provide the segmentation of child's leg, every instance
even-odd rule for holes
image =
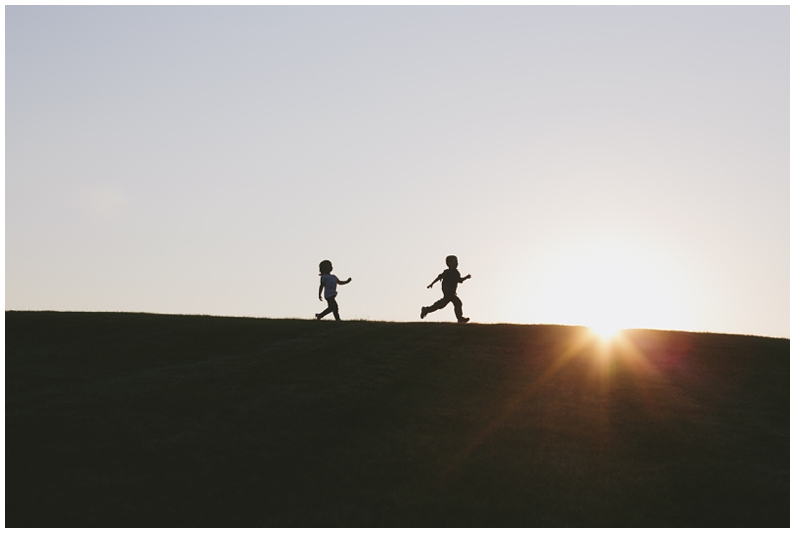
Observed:
[[[316,316],[318,320],[333,312],[335,315],[335,319],[339,320],[337,311],[338,311],[337,305],[334,297],[326,298],[327,304],[327,308]]]
[[[456,318],[460,320],[463,318],[463,314],[462,303],[460,299],[456,296],[452,296],[450,299],[454,305],[454,309]]]
[[[340,321],[340,318],[338,310],[338,306],[336,302],[336,297],[332,297],[327,299],[329,304],[329,308],[333,313],[335,320]]]
[[[452,300],[447,296],[443,296],[443,298],[437,301],[429,307],[425,308],[427,313],[433,312],[441,309],[445,307]]]

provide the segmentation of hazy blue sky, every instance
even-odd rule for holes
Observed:
[[[594,324],[603,320],[624,326],[789,336],[789,7],[60,7],[11,6],[6,10],[6,309],[88,310],[310,318],[325,306],[317,300],[318,261],[332,259],[335,274],[354,281],[338,290],[342,318],[417,322],[420,308],[441,297],[439,286],[425,288],[445,267],[444,256],[458,254],[461,273],[473,275],[459,290],[466,315],[476,322]],[[425,320],[454,320],[452,306]]]

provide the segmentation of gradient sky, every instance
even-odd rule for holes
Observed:
[[[451,253],[459,256],[461,273],[473,275],[458,291],[473,322],[557,323],[723,332],[789,337],[789,7],[539,7],[61,7],[10,6],[6,8],[6,309],[113,311],[310,318],[325,307],[317,298],[319,260],[332,259],[335,274],[354,281],[338,290],[342,318],[418,322],[420,308],[440,298],[440,288],[426,289]],[[452,306],[425,319],[454,321]]]

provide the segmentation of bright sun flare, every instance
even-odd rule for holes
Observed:
[[[614,324],[604,323],[603,324],[593,325],[589,327],[592,333],[599,337],[603,341],[609,341],[617,337],[622,330],[622,328]]]
[[[672,266],[674,261],[651,243],[637,240],[592,236],[567,245],[545,259],[537,278],[543,280],[532,296],[537,307],[544,310],[548,320],[556,323],[588,326],[600,339],[609,340],[626,328],[646,327],[655,328],[665,327],[672,317],[681,317],[683,307],[679,291],[684,284]]]

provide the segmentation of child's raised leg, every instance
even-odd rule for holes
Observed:
[[[444,297],[428,307],[423,307],[421,311],[421,318],[424,318],[427,314],[443,308],[451,301],[451,298],[444,296]]]

